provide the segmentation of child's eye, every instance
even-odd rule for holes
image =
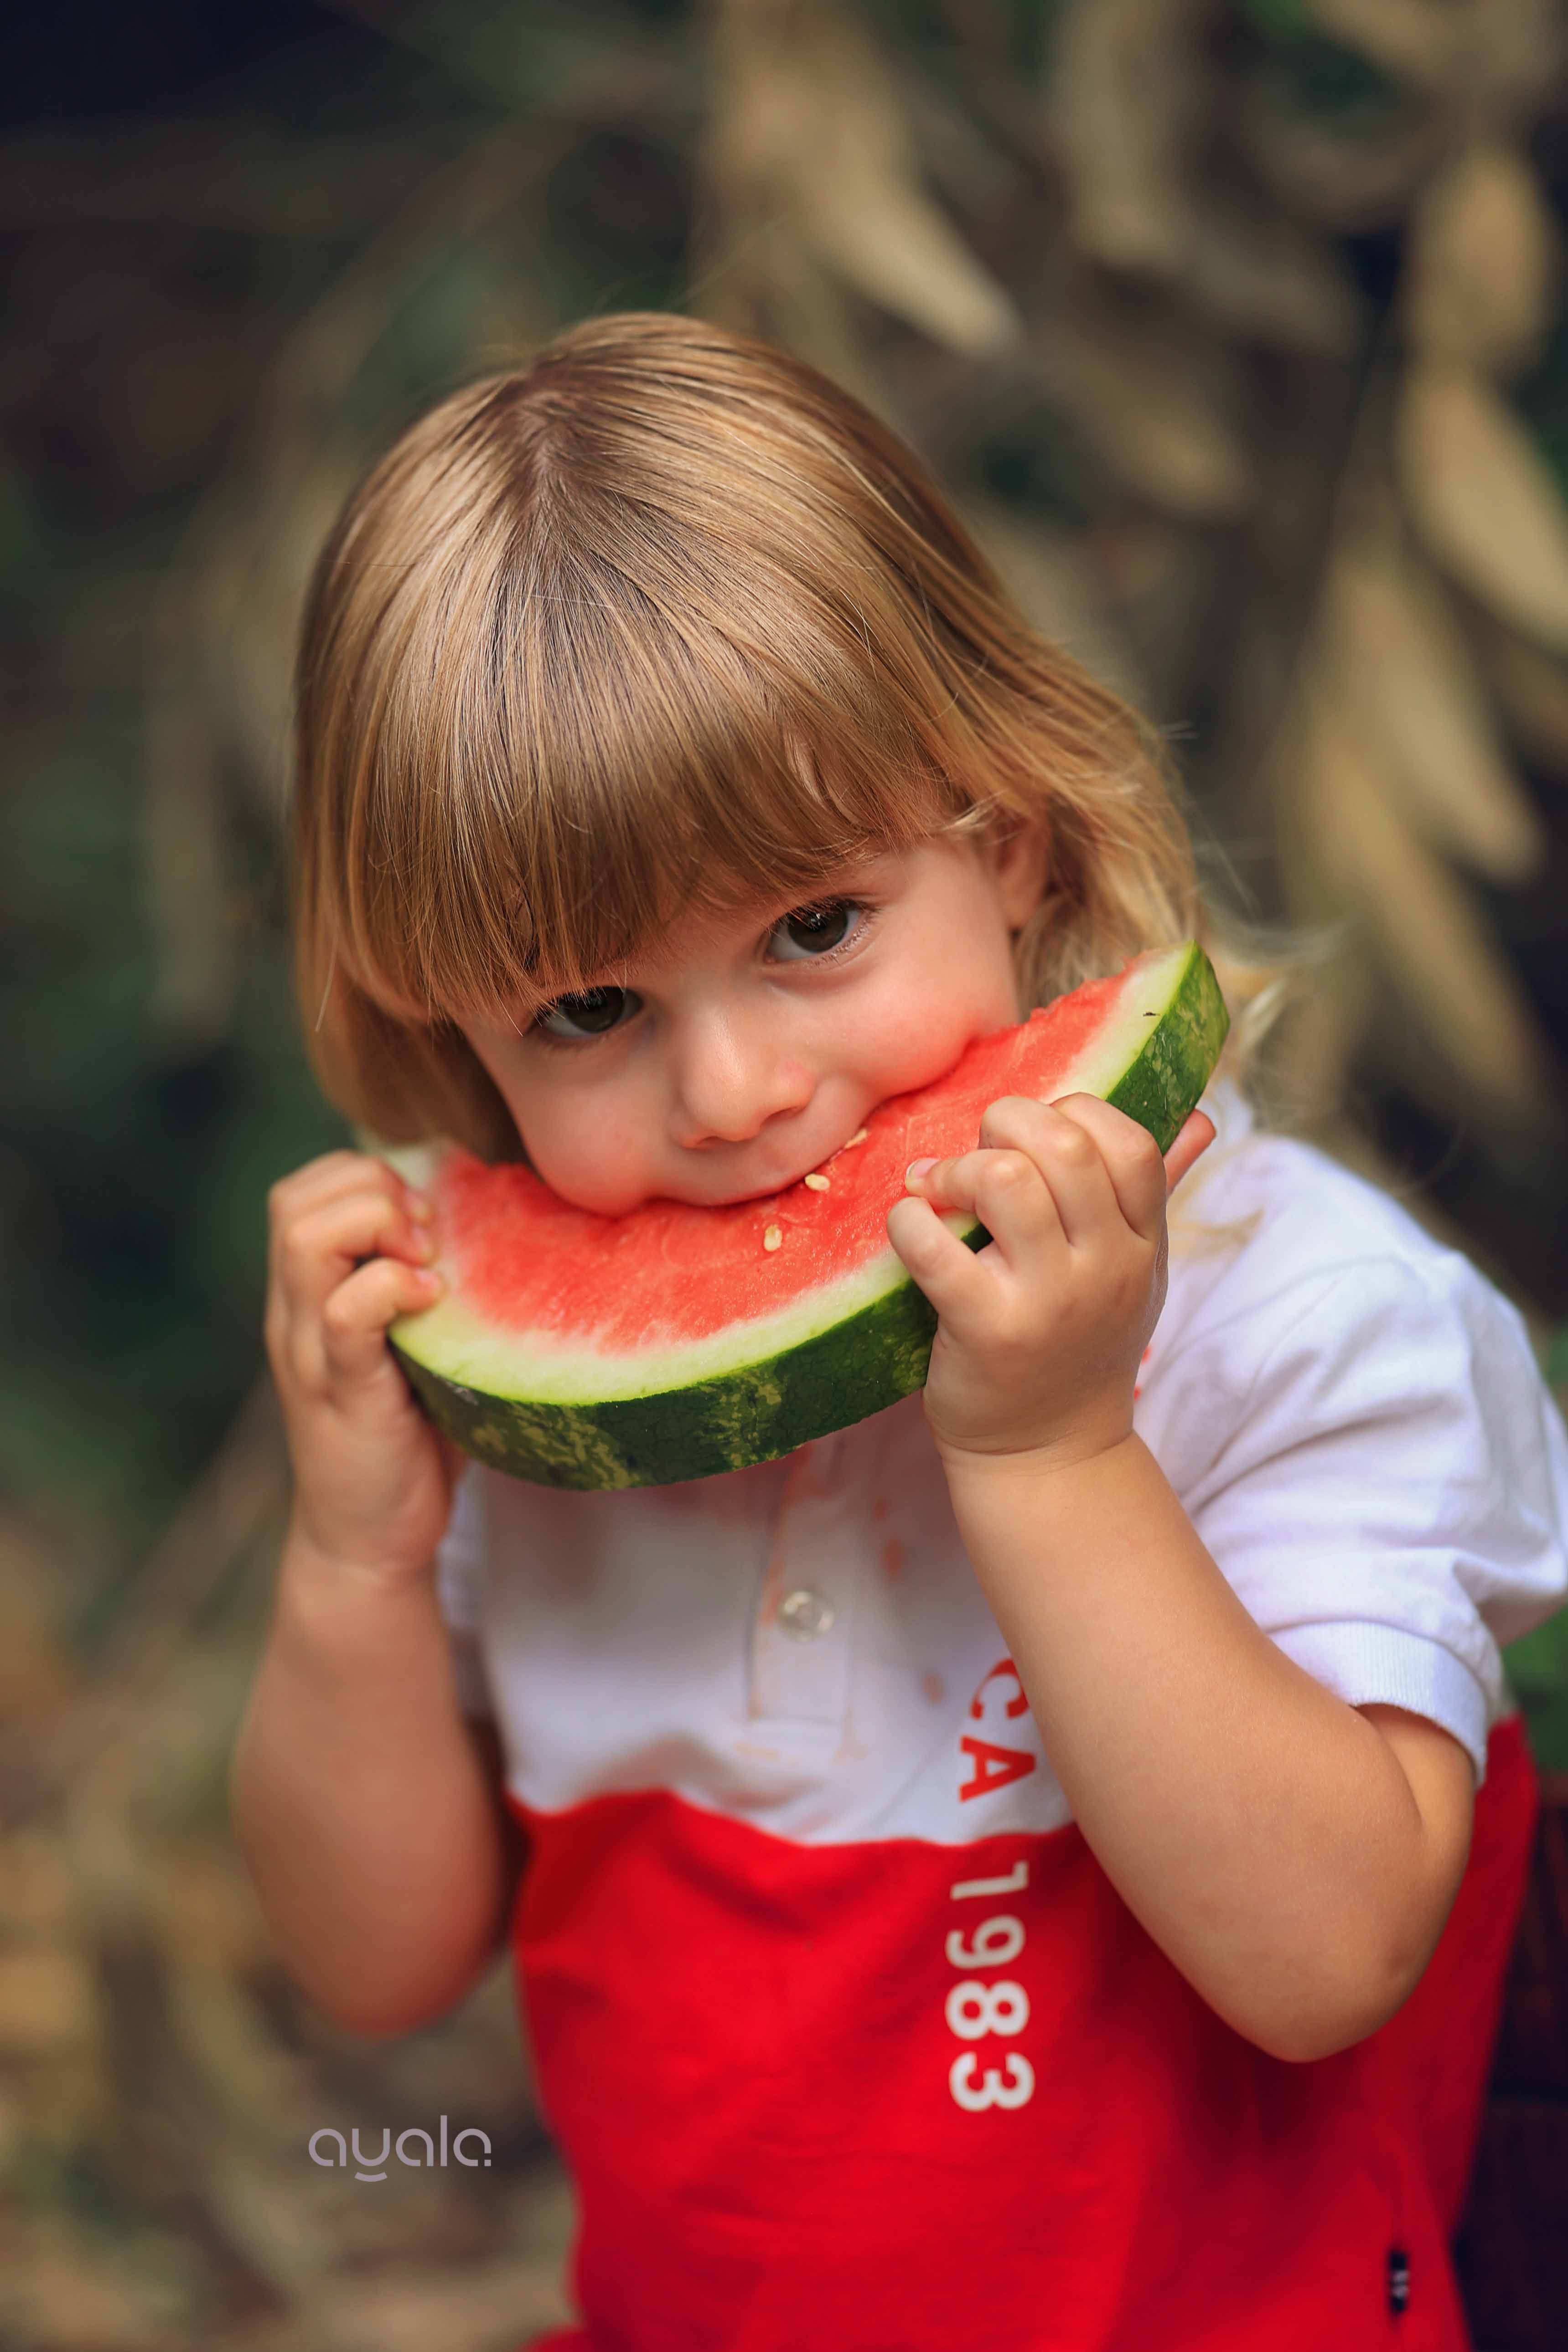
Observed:
[[[863,929],[868,910],[854,899],[834,899],[795,909],[780,920],[770,936],[782,961],[820,960],[844,946]]]
[[[641,1002],[633,992],[612,986],[595,988],[577,994],[563,996],[541,1009],[534,1016],[534,1026],[551,1036],[575,1039],[601,1035],[619,1025]]]

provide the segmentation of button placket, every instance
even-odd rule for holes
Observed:
[[[847,1618],[857,1552],[852,1502],[842,1487],[843,1433],[806,1444],[790,1458],[752,1627],[749,1711],[752,1718],[839,1727],[845,1719],[848,1696],[849,1645]]]

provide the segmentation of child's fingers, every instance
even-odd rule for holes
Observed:
[[[271,1187],[268,1198],[275,1216],[323,1194],[344,1177],[362,1177],[367,1165],[367,1156],[345,1148],[322,1154],[278,1180]]]
[[[1162,1160],[1153,1139],[1138,1123],[1097,1097],[1082,1094],[1061,1098],[1051,1108],[1074,1121],[1093,1137],[1126,1220],[1149,1239],[1157,1234],[1165,1200],[1214,1140],[1217,1130],[1207,1114],[1196,1109],[1190,1113]]]
[[[1121,1223],[1121,1205],[1105,1160],[1101,1138],[1059,1105],[1044,1105],[1026,1097],[1008,1097],[989,1105],[981,1118],[980,1138],[983,1147],[1026,1155],[1038,1171],[1068,1245],[1087,1246]],[[1074,1102],[1091,1098],[1068,1097]]]
[[[971,1207],[992,1233],[1010,1265],[1040,1265],[1040,1253],[1064,1244],[1083,1247],[1121,1223],[1121,1210],[1097,1138],[1079,1121],[1058,1108],[1011,1096],[989,1104],[982,1118],[977,1151],[910,1171],[908,1187],[940,1208]]]
[[[1217,1130],[1213,1120],[1204,1112],[1195,1109],[1188,1118],[1163,1158],[1168,1192],[1173,1192],[1204,1151],[1215,1141]]]
[[[1009,1267],[1039,1264],[1043,1254],[1063,1245],[1064,1234],[1058,1204],[1036,1159],[1026,1148],[1008,1148],[988,1141],[971,1152],[934,1163],[921,1175],[909,1174],[909,1188],[938,1211],[963,1210],[974,1215],[985,1227]]]
[[[438,1275],[384,1256],[368,1262],[338,1284],[325,1302],[320,1320],[323,1369],[328,1381],[353,1383],[382,1370],[387,1361],[384,1339],[387,1326],[400,1316],[432,1305],[444,1287]]]
[[[988,1280],[974,1252],[959,1239],[927,1201],[907,1197],[893,1203],[887,1215],[887,1229],[891,1245],[913,1279],[954,1336],[961,1339],[984,1318]]]
[[[428,1224],[435,1213],[428,1200],[384,1161],[365,1154],[344,1150],[322,1156],[274,1184],[268,1195],[269,1221],[274,1245],[302,1219],[342,1199],[376,1192],[402,1209],[416,1224]]]
[[[382,1188],[409,1209],[427,1217],[430,1206],[420,1192],[381,1159],[366,1154],[345,1150],[325,1154],[277,1181],[268,1194],[275,1225],[348,1192],[370,1186]]]
[[[305,1316],[321,1309],[329,1296],[360,1261],[385,1256],[400,1258],[416,1265],[427,1263],[434,1252],[425,1226],[416,1222],[384,1184],[367,1183],[289,1217],[279,1229],[275,1247],[278,1279],[289,1312]]]
[[[1160,1237],[1167,1196],[1214,1139],[1215,1129],[1205,1113],[1192,1112],[1163,1159],[1152,1137],[1127,1115],[1096,1097],[1079,1093],[1044,1106],[1026,1097],[1001,1097],[983,1114],[978,1153],[914,1167],[908,1188],[938,1207],[973,1207],[1001,1244],[1006,1256],[1038,1245],[1058,1226],[1070,1245],[1083,1245],[1118,1219],[1152,1243]],[[1046,1192],[1042,1202],[1016,1165],[1020,1158],[1037,1171]],[[993,1205],[982,1201],[980,1168],[990,1161]]]
[[[1163,1233],[1168,1186],[1166,1166],[1154,1138],[1139,1123],[1101,1098],[1087,1094],[1076,1094],[1059,1098],[1050,1108],[1064,1126],[1075,1128],[1084,1138],[1084,1147],[1093,1151],[1100,1181],[1104,1187],[1104,1202],[1144,1241],[1155,1244]]]

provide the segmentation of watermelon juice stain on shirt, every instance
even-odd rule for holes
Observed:
[[[1568,1446],[1513,1308],[1393,1202],[1306,1145],[1255,1133],[1237,1097],[1215,1089],[1219,1140],[1177,1199],[1168,1300],[1140,1379],[1134,1419],[1227,1579],[1268,1635],[1350,1706],[1384,1700],[1437,1720],[1468,1748],[1481,1783],[1467,1880],[1427,1975],[1398,2017],[1357,2048],[1306,2068],[1274,2062],[1216,2019],[1130,1916],[1072,1822],[1042,1736],[963,1551],[918,1395],[782,1463],[668,1488],[572,1495],[469,1472],[438,1571],[464,1704],[497,1717],[510,1802],[531,1842],[511,1937],[546,2112],[577,2181],[584,2221],[575,2279],[592,2341],[620,2352],[794,2352],[803,2324],[838,2352],[963,2342],[976,2352],[1320,2351],[1323,2340],[1458,2352],[1466,2341],[1446,2246],[1468,2158],[1532,1819],[1533,1780],[1498,1650],[1561,1604],[1567,1585]],[[1385,2294],[1391,2245],[1410,2271],[1394,2340]]]

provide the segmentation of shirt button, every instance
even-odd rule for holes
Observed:
[[[836,1613],[831,1604],[822,1596],[809,1589],[799,1588],[784,1596],[778,1607],[778,1622],[782,1631],[797,1640],[809,1640],[826,1633],[834,1625]]]

